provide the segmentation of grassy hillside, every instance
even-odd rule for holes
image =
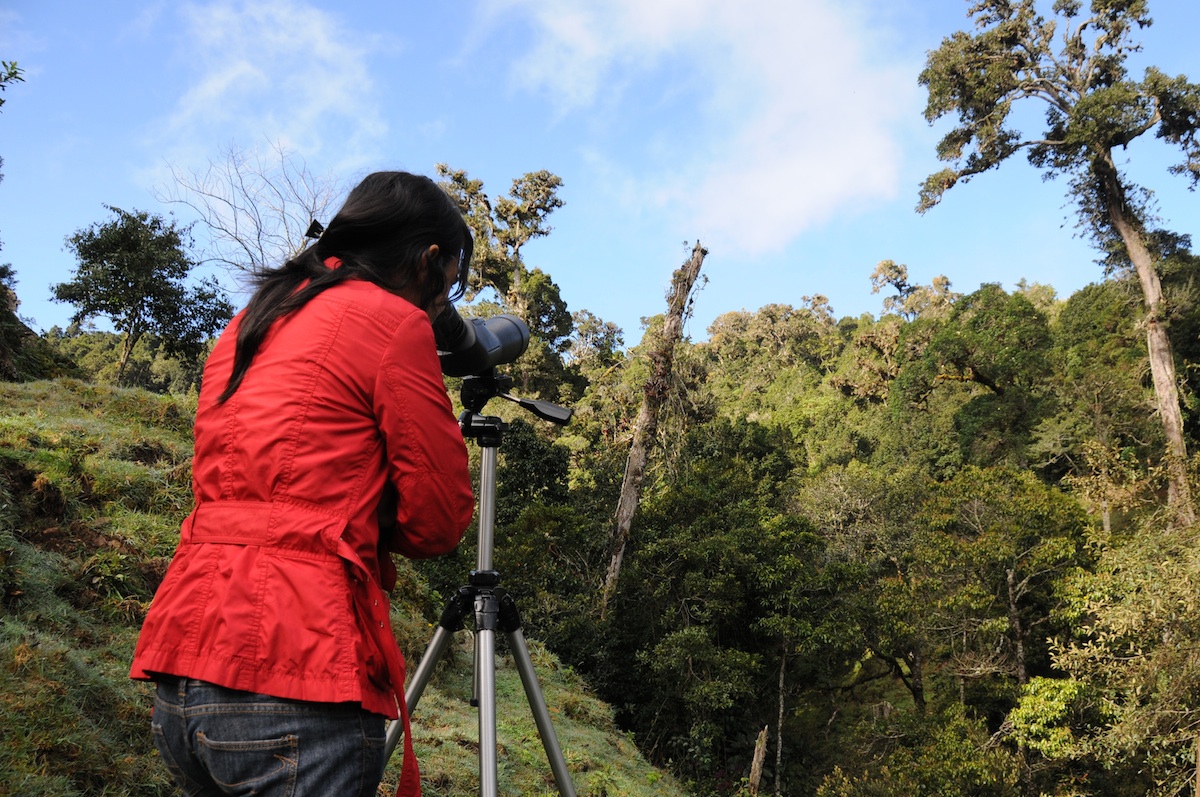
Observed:
[[[176,543],[179,523],[190,507],[191,408],[180,399],[65,380],[0,385],[0,795],[157,795],[174,793],[154,752],[149,732],[150,687],[126,678],[138,628]],[[531,652],[579,795],[683,795],[671,778],[647,765],[626,736],[615,729],[610,708],[590,695],[584,683],[534,641]],[[461,631],[418,708],[414,736],[429,796],[477,794],[477,715],[468,704],[471,689],[470,634]],[[557,793],[514,666],[502,657],[496,672],[501,795],[533,795]],[[393,612],[393,626],[414,663],[429,636],[438,609],[416,571],[402,567]],[[394,787],[396,772],[390,771],[384,785]]]

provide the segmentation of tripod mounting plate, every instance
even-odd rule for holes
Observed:
[[[500,575],[497,571],[491,570],[487,570],[481,571],[473,569],[470,573],[469,582],[470,586],[489,588],[497,586],[501,579]]]

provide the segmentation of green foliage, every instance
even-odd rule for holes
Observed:
[[[939,361],[942,377],[977,382],[999,396],[1015,389],[1027,389],[1045,377],[1048,367],[1045,354],[1049,339],[1045,317],[1021,294],[1008,295],[997,284],[989,284],[955,302],[947,324],[934,335],[925,355]]]
[[[1026,793],[1020,782],[1021,762],[1008,751],[990,744],[986,730],[979,721],[971,719],[959,708],[951,707],[939,716],[921,719],[901,717],[881,722],[877,732],[885,751],[863,774],[855,775],[839,768],[828,777],[816,793],[819,797],[882,797],[900,794],[927,794],[948,797],[1017,797]]]
[[[171,354],[160,336],[148,334],[141,337],[130,351],[121,380],[125,386],[142,388],[153,392],[196,397],[202,380],[203,359],[211,349],[215,339],[205,341],[201,354],[196,358]],[[125,341],[121,335],[93,330],[84,330],[73,324],[64,331],[54,326],[41,338],[57,356],[74,364],[79,375],[98,383],[117,384],[121,357],[124,353]]]
[[[605,322],[586,309],[574,313],[572,317],[574,332],[568,351],[572,364],[585,373],[596,372],[612,367],[620,361],[620,350],[623,345],[623,332],[612,322]]]
[[[1046,486],[1025,470],[968,468],[947,483],[937,486],[922,516],[925,524],[948,539],[947,559],[939,562],[945,610],[941,627],[949,631],[947,641],[959,667],[968,678],[972,672],[1004,673],[1023,685],[1033,673],[1048,671],[1049,661],[1046,638],[1063,629],[1052,622],[1057,580],[1090,565],[1086,544],[1087,522],[1077,502]]]
[[[888,394],[894,421],[905,426],[907,436],[928,452],[941,450],[931,464],[938,472],[964,461],[988,464],[1010,460],[1023,464],[1023,445],[1028,427],[1040,413],[1038,389],[1047,372],[1045,361],[1048,336],[1044,318],[1020,295],[1009,296],[996,286],[984,286],[978,291],[956,301],[946,317],[917,319],[902,328],[893,347],[899,353],[892,369],[895,376]],[[948,445],[956,437],[959,451],[955,452]],[[908,426],[928,427],[930,431],[919,431]],[[894,441],[907,448],[905,440]],[[953,438],[946,434],[953,427]]]
[[[1071,759],[1079,754],[1080,746],[1071,726],[1086,721],[1085,711],[1079,707],[1086,705],[1087,684],[1069,679],[1038,677],[1033,679],[1025,686],[1020,703],[1008,716],[1014,727],[1014,740],[1050,759]]]
[[[566,339],[573,329],[573,319],[560,295],[559,289],[549,276],[536,267],[526,277],[519,288],[520,304],[528,309],[525,319],[530,326],[531,333],[536,335],[557,351],[562,351],[569,345]]]
[[[872,293],[879,293],[885,285],[891,286],[896,292],[895,296],[884,297],[883,306],[885,313],[893,312],[909,320],[922,316],[941,315],[948,311],[950,306],[960,295],[949,290],[950,284],[949,280],[943,276],[936,277],[930,286],[914,285],[908,282],[907,266],[885,259],[879,263],[871,276],[872,286]]]
[[[935,379],[974,383],[987,389],[985,394],[974,393],[956,413],[955,421],[964,461],[981,464],[1007,462],[1026,465],[1024,448],[1031,428],[1045,412],[1040,387],[1049,374],[1048,350],[1049,333],[1045,317],[1021,294],[1009,295],[995,284],[982,286],[979,290],[956,301],[944,326],[935,332],[924,354],[929,372],[937,371]]]
[[[497,240],[512,252],[514,258],[519,256],[520,249],[530,240],[548,235],[552,228],[546,224],[547,217],[564,204],[558,193],[563,183],[560,178],[544,169],[514,180],[509,196],[496,199],[494,212],[498,223]]]
[[[8,381],[30,381],[65,376],[81,376],[79,369],[69,358],[62,355],[27,326],[17,313],[19,303],[15,291],[16,280],[14,271],[9,264],[0,264],[0,379]]]
[[[1081,685],[1067,693],[1071,700],[1062,711],[1038,718],[1042,724],[1027,723],[1027,732],[1062,741],[1048,756],[1069,761],[1089,757],[1106,769],[1121,772],[1142,769],[1157,785],[1148,794],[1177,794],[1186,788],[1194,775],[1197,721],[1200,717],[1200,668],[1196,659],[1200,577],[1195,531],[1165,535],[1150,516],[1138,532],[1099,538],[1100,560],[1096,568],[1078,573],[1063,585],[1067,615],[1074,623],[1072,631],[1056,637],[1055,664]]]
[[[24,81],[23,71],[15,61],[4,61],[0,60],[0,92],[4,91],[12,84]],[[5,99],[0,95],[0,107],[3,106]]]
[[[1146,461],[1161,444],[1161,428],[1144,409],[1152,400],[1144,358],[1144,342],[1137,324],[1138,297],[1129,277],[1086,286],[1063,303],[1051,332],[1053,341],[1049,354],[1052,371],[1057,377],[1046,384],[1054,397],[1052,411],[1032,426],[1031,460],[1042,466],[1047,474],[1084,476],[1087,472],[1092,441],[1131,462]]]
[[[204,353],[207,339],[231,318],[233,309],[216,280],[209,277],[190,287],[184,284],[193,265],[184,250],[188,243],[188,231],[147,212],[128,212],[109,206],[116,219],[78,231],[67,239],[67,245],[77,257],[78,267],[72,280],[52,287],[55,300],[72,304],[77,308],[71,319],[76,324],[98,315],[110,319],[116,329],[124,335],[124,345],[117,369],[117,382],[121,381],[135,345],[147,333],[158,335],[166,352],[196,363]]]
[[[802,662],[780,691],[775,683],[782,656],[827,654],[836,645],[838,613],[830,610],[830,587],[819,570],[820,542],[803,524],[782,514],[783,495],[792,464],[787,454],[788,436],[754,424],[715,420],[691,433],[668,480],[654,496],[647,496],[636,521],[639,533],[627,552],[622,581],[598,644],[585,671],[602,695],[618,704],[618,720],[632,725],[642,748],[655,751],[656,760],[669,760],[692,780],[700,793],[746,773],[761,717],[776,715],[778,700],[794,701],[811,686],[796,674],[807,666]],[[794,749],[801,749],[800,740],[788,738]]]
[[[752,314],[742,311],[723,314],[709,326],[709,342],[700,346],[709,370],[717,379],[708,387],[715,393],[730,417],[742,417],[761,423],[780,423],[798,431],[806,422],[794,397],[808,395],[819,381],[823,370],[840,344],[827,300],[819,296],[805,299],[807,306],[767,305]]]
[[[839,332],[844,341],[838,360],[832,368],[828,381],[829,385],[854,402],[856,406],[878,404],[887,400],[891,383],[897,376],[902,354],[900,340],[903,323],[897,317],[885,317],[878,321],[867,315],[859,319],[844,319],[839,324]]]

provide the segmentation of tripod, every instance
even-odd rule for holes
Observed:
[[[498,773],[495,692],[495,632],[504,632],[517,668],[560,795],[570,797],[576,795],[521,629],[521,621],[514,598],[498,586],[501,576],[493,568],[497,452],[508,425],[500,419],[480,414],[487,401],[497,396],[510,400],[545,420],[561,425],[568,423],[573,411],[549,403],[513,397],[505,392],[511,385],[511,378],[490,371],[483,375],[465,377],[460,395],[465,408],[458,421],[465,437],[475,439],[482,449],[477,566],[465,584],[448,601],[432,639],[406,691],[405,699],[409,713],[413,713],[425,688],[455,631],[461,628],[466,614],[474,612],[475,631],[473,705],[478,707],[480,797],[496,797],[498,788]],[[390,759],[402,733],[401,723],[395,722],[388,727],[384,761]]]

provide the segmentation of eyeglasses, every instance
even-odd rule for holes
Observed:
[[[459,253],[455,278],[446,287],[450,301],[455,301],[464,295],[464,287],[466,276],[464,272],[465,258],[465,248],[461,248]]]

